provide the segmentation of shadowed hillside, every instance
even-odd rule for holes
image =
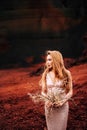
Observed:
[[[41,89],[38,84],[40,79],[41,72],[40,69],[39,70],[40,74],[36,76],[36,75],[38,71],[37,70],[43,66],[43,63],[41,63],[28,68],[20,68],[12,69],[0,70],[0,130],[10,130],[8,129],[15,130],[39,130],[43,130],[47,127],[46,126],[44,111],[44,104],[42,103],[36,104],[33,102],[32,101],[27,94],[28,92],[32,93],[36,93],[41,91]],[[78,65],[74,66],[68,69],[71,71],[71,72],[73,80],[73,87],[74,93],[72,98],[73,99],[69,101],[70,107],[69,115],[68,124],[67,130],[86,130],[86,125],[87,121],[86,112],[87,101],[86,98],[87,92],[86,88],[87,84],[87,64],[85,63],[81,63]],[[34,74],[32,77],[31,74],[32,72],[37,72],[35,73]],[[9,76],[8,74],[9,72]]]
[[[0,67],[12,66],[14,64],[18,64],[21,66],[29,66],[30,64],[26,62],[26,59],[28,59],[28,57],[33,57],[33,61],[31,62],[35,63],[43,60],[40,58],[47,49],[56,49],[62,52],[63,56],[65,57],[69,57],[76,58],[80,56],[85,47],[83,37],[87,31],[86,21],[85,14],[85,7],[83,3],[79,5],[79,9],[80,17],[73,16],[73,14],[76,14],[74,9],[75,3],[72,7],[72,11],[70,11],[70,7],[73,3],[72,0],[69,4],[69,1],[59,1],[61,6],[57,7],[55,6],[56,0],[54,1],[45,1],[41,0],[35,1],[36,0],[30,1],[25,0],[20,1],[20,0],[13,2],[10,0],[8,2],[4,0],[0,2],[0,16],[1,14],[0,21]],[[84,9],[83,13],[81,13],[81,9]],[[77,7],[77,2],[76,5]]]

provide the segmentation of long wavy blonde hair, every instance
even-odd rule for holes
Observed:
[[[54,51],[49,50],[47,51],[46,52],[46,58],[49,54],[52,58],[53,60],[53,69],[55,74],[55,78],[56,77],[59,79],[66,79],[67,81],[66,85],[64,86],[63,87],[68,90],[68,88],[66,87],[68,83],[69,79],[69,77],[68,70],[65,68],[64,63],[63,57],[61,53],[59,51],[53,50]],[[43,73],[42,76],[41,81],[40,79],[40,84],[43,88],[44,86],[44,90],[47,91],[46,84],[46,76],[49,71],[45,63],[45,68]]]

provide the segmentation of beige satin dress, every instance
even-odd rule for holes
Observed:
[[[47,130],[66,130],[67,126],[68,114],[69,109],[69,105],[67,101],[64,105],[63,103],[63,106],[59,107],[55,107],[49,108],[46,106],[46,102],[45,105],[45,114],[47,126]],[[61,93],[62,98],[64,98],[65,94],[65,92],[61,86],[62,84],[62,80],[57,81],[55,84],[54,84],[51,79],[47,74],[46,82],[47,80],[47,90],[48,94],[53,93],[55,94],[57,91],[57,93]]]

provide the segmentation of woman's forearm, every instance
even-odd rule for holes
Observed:
[[[63,104],[69,100],[72,96],[73,95],[72,91],[67,94],[66,95],[64,99],[62,101]]]
[[[68,94],[67,93],[64,99],[66,101],[67,101],[72,97],[73,93],[71,90]]]
[[[47,94],[46,93],[42,91],[42,93],[41,91],[42,96],[47,97]]]

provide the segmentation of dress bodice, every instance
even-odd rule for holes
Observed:
[[[62,88],[63,84],[63,80],[59,80],[54,83],[53,82],[50,76],[47,74],[46,78],[47,92],[50,93],[55,93],[53,94],[60,93],[65,93],[65,91],[63,87]]]

